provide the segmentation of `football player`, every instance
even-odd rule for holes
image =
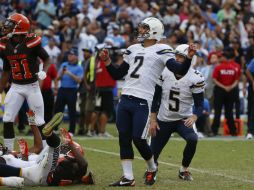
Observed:
[[[7,183],[12,186],[20,186],[20,182],[30,186],[44,185],[55,186],[61,186],[80,183],[87,184],[94,184],[94,179],[92,174],[90,171],[86,176],[88,164],[84,157],[84,151],[82,147],[71,139],[71,137],[65,129],[61,129],[61,133],[65,144],[60,145],[60,138],[53,133],[53,129],[59,125],[63,118],[63,113],[57,113],[47,125],[43,129],[43,133],[46,137],[48,146],[40,153],[35,163],[29,166],[15,167],[1,163],[0,164],[0,177],[4,177],[2,180],[4,185],[7,185]],[[5,179],[5,177],[13,177],[21,177],[25,179],[23,183],[19,178],[9,178]],[[59,157],[59,148],[60,150],[61,155]]]
[[[163,71],[158,85],[157,83],[151,110],[150,131],[152,137],[151,142],[151,148],[154,155],[154,160],[158,166],[158,158],[162,150],[167,143],[172,133],[177,132],[181,137],[185,139],[186,143],[183,154],[182,165],[179,171],[179,178],[186,180],[193,180],[188,168],[195,153],[198,138],[192,127],[198,117],[202,114],[204,98],[204,89],[205,85],[204,78],[200,72],[190,68],[188,72],[184,75],[175,74],[166,69]],[[175,51],[176,61],[184,63],[188,53],[189,44],[184,44],[178,46]],[[193,109],[193,102],[195,110]]]
[[[124,54],[124,62],[118,67],[113,66],[107,50],[100,51],[99,57],[104,61],[111,76],[115,79],[122,79],[125,75],[125,82],[122,90],[122,94],[118,105],[116,123],[119,135],[120,155],[123,172],[123,176],[116,182],[109,185],[114,186],[134,186],[135,182],[132,169],[132,163],[134,156],[132,141],[141,155],[146,162],[148,167],[145,178],[145,185],[153,185],[156,179],[157,166],[154,162],[153,155],[150,148],[147,143],[146,139],[147,137],[151,103],[152,101],[156,82],[165,67],[174,72],[181,74],[185,74],[188,70],[191,64],[192,57],[196,51],[195,45],[193,43],[188,49],[188,54],[185,64],[181,64],[176,61],[171,47],[165,44],[158,43],[163,37],[164,27],[160,20],[154,17],[150,17],[143,20],[138,27],[138,34],[137,39],[140,43],[128,47]]]
[[[8,148],[9,150],[13,150],[14,140],[15,136],[13,127],[13,123],[17,114],[26,98],[30,109],[35,110],[36,119],[36,123],[40,130],[42,130],[44,123],[44,111],[43,100],[38,81],[38,77],[42,79],[45,78],[45,71],[39,71],[39,57],[44,63],[44,70],[49,66],[49,56],[45,50],[41,47],[41,38],[33,33],[29,33],[30,29],[30,24],[28,19],[23,14],[14,13],[4,22],[3,31],[4,36],[0,40],[0,56],[3,60],[3,71],[0,83],[0,93],[2,93],[9,79],[11,80],[11,86],[5,98],[4,105],[5,103],[5,110],[3,118],[4,126],[3,134],[4,138],[4,143]]]

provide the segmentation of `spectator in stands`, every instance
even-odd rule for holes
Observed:
[[[83,75],[83,70],[82,66],[78,65],[78,52],[77,48],[73,48],[69,51],[68,56],[68,61],[61,64],[60,68],[58,72],[57,80],[62,82],[61,83],[61,84],[57,94],[57,97],[55,107],[55,113],[62,112],[64,112],[65,105],[67,104],[68,108],[70,125],[69,126],[69,131],[73,136],[75,132],[76,120],[76,110],[77,92],[78,86],[81,81],[82,81]]]
[[[45,49],[49,55],[50,58],[50,62],[56,66],[58,67],[59,65],[59,60],[61,52],[61,50],[56,46],[56,42],[54,38],[52,37],[51,36],[48,40],[48,45],[44,46]]]
[[[88,26],[87,27],[86,32],[81,32],[79,35],[79,41],[78,45],[79,55],[79,60],[83,60],[84,59],[82,49],[84,48],[88,48],[94,50],[96,45],[98,44],[98,40],[97,39],[93,34],[92,28],[93,29],[91,25],[90,25]]]
[[[167,11],[165,15],[163,17],[162,21],[165,27],[167,35],[166,33],[166,37],[167,36],[173,32],[176,27],[180,24],[180,19],[178,15],[177,13],[176,15],[176,7],[177,5],[175,4],[171,6],[167,6]]]
[[[218,23],[219,21],[220,23],[224,20],[228,20],[230,24],[235,22],[236,16],[236,11],[232,8],[234,8],[234,4],[233,1],[229,0],[225,0],[222,6],[222,9],[218,11],[217,15],[218,19]]]
[[[94,0],[90,8],[89,9],[89,13],[90,13],[94,16],[95,20],[99,15],[101,15],[103,10],[101,4],[99,0]]]
[[[125,46],[125,39],[119,34],[120,30],[119,26],[115,24],[114,26],[113,24],[113,34],[109,35],[105,38],[104,42],[113,47],[117,48],[121,48]]]
[[[41,29],[46,29],[51,23],[56,14],[56,8],[54,4],[48,0],[41,0],[37,5],[36,10],[35,8],[35,13],[37,17],[37,21],[40,25],[43,28]]]
[[[207,4],[206,7],[206,12],[205,10],[202,14],[207,24],[207,28],[210,30],[214,30],[215,28],[216,23],[217,25],[217,14],[214,13],[212,8],[213,8],[211,4]]]

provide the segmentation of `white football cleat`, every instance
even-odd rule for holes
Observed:
[[[246,136],[246,139],[253,139],[253,135],[250,133],[249,132]]]
[[[202,132],[197,132],[198,138],[200,139],[204,138],[204,136]]]
[[[3,185],[10,187],[17,187],[19,188],[24,187],[24,178],[18,177],[5,177],[1,179],[3,180],[2,181]]]

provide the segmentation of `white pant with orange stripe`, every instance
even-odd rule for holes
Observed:
[[[30,84],[21,85],[12,83],[11,87],[6,96],[4,101],[5,109],[4,115],[3,118],[3,122],[14,122],[17,114],[19,111],[25,99],[26,99],[28,104],[29,108],[35,112],[35,119],[37,126],[41,126],[45,123],[44,118],[44,105],[42,96],[38,81]]]

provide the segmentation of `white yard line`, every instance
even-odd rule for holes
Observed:
[[[201,141],[251,141],[249,142],[254,141],[254,140],[250,140],[245,138],[246,137],[206,137],[198,140]],[[85,137],[79,136],[73,137],[74,140],[81,140],[79,141],[86,140],[118,140],[118,137],[89,137],[83,136]],[[172,141],[183,141],[185,140],[180,137],[173,137],[169,139]],[[29,139],[33,139],[33,136],[16,136],[16,138],[22,138]],[[2,137],[0,137],[0,140],[2,140]]]
[[[254,180],[244,179],[240,177],[232,176],[225,174],[212,171],[198,169],[192,168],[190,168],[191,171],[200,172],[198,173],[206,174],[214,176],[222,177],[227,178],[231,180],[235,180],[239,181],[243,183],[249,183],[254,184]],[[99,149],[91,148],[87,147],[84,149],[90,151],[95,152],[102,153],[104,154],[111,155],[119,157],[119,153],[107,151]],[[159,160],[159,164],[166,165],[174,167],[179,168],[179,165],[174,164],[166,162],[160,161]],[[142,160],[143,160],[143,158],[138,156],[135,156],[135,159]]]

